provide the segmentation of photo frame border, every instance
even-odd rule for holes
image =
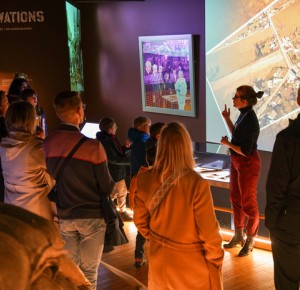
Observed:
[[[194,63],[194,38],[192,34],[183,34],[179,35],[170,35],[148,36],[141,36],[138,38],[139,44],[140,71],[141,79],[142,101],[142,107],[143,111],[148,112],[159,113],[173,115],[193,117],[196,117],[196,111],[195,104],[196,104],[195,97],[195,86]],[[155,42],[160,42],[166,40],[185,40],[186,38],[188,41],[189,73],[189,84],[190,106],[191,110],[182,110],[169,108],[165,108],[150,106],[146,104],[146,84],[144,80],[144,69],[146,60],[145,58],[145,54],[143,50],[144,43]]]

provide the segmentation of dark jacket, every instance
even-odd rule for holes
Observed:
[[[106,152],[108,160],[108,165],[110,173],[114,181],[117,182],[122,180],[126,178],[126,167],[131,165],[130,164],[130,156],[125,154],[125,148],[121,146],[119,142],[115,136],[107,133],[105,132],[97,132],[96,136],[97,140],[101,142]]]
[[[147,160],[146,157],[146,142],[149,138],[150,137],[147,133],[136,130],[138,129],[130,128],[128,131],[128,138],[132,141],[131,152],[131,161],[130,165],[131,169],[131,176],[132,176],[136,175],[139,170],[141,166],[148,166]]]
[[[7,136],[8,134],[5,123],[5,118],[2,116],[0,116],[0,143],[2,139],[2,138]],[[0,165],[0,202],[4,202],[4,180],[2,172],[1,163]]]
[[[146,154],[148,165],[151,166],[153,165],[155,160],[157,148],[157,140],[153,138],[149,138],[146,142]]]
[[[282,229],[295,235],[300,239],[300,114],[298,116],[288,127],[277,134],[273,150],[271,163],[266,184],[267,200],[265,212],[265,224],[268,229]]]
[[[259,123],[256,115],[251,105],[243,108],[239,109],[241,113],[236,122],[233,130],[232,135],[231,143],[234,145],[240,146],[243,154],[247,156],[254,152],[257,148],[257,142],[260,131]],[[238,153],[231,149],[230,150],[231,154],[238,155]]]
[[[0,140],[1,142],[2,138],[7,136],[8,134],[8,133],[5,122],[5,117],[1,116],[0,117]]]
[[[114,186],[114,182],[108,170],[106,153],[101,143],[96,140],[88,138],[79,148],[68,162],[57,184],[57,205],[59,217],[63,219],[98,218],[102,218],[101,195],[106,196],[111,194]],[[43,146],[46,158],[47,169],[55,176],[57,168],[60,163],[69,153],[75,145],[84,135],[80,133],[78,128],[74,126],[65,124],[61,124],[58,130],[50,134],[45,140]]]

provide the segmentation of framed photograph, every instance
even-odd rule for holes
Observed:
[[[191,34],[186,35],[154,36],[143,36],[139,37],[140,66],[141,72],[142,101],[143,107],[143,111],[168,114],[195,117],[194,73],[193,44],[193,38]]]

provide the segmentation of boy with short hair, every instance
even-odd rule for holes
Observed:
[[[131,152],[131,162],[130,166],[131,172],[131,177],[137,174],[141,166],[146,166],[148,165],[146,157],[146,142],[150,137],[150,133],[151,121],[148,117],[142,116],[138,116],[140,117],[135,118],[133,123],[133,127],[128,130],[128,138],[132,141]]]
[[[165,124],[161,122],[156,122],[158,123],[154,123],[150,128],[150,137],[146,142],[146,155],[147,161],[149,166],[152,166],[154,163],[156,154],[157,144],[158,139],[162,128]]]
[[[157,142],[162,128],[165,124],[160,122],[158,122],[151,125],[150,130],[150,137],[146,142],[146,157],[148,165],[146,168],[145,165],[141,167],[140,171],[143,170],[147,170],[147,167],[152,166],[154,163],[156,155],[157,146]],[[130,206],[133,210],[134,204],[134,196],[136,192],[137,188],[137,180],[136,175],[132,177],[130,185]]]
[[[115,186],[113,191],[111,195],[111,200],[117,199],[117,206],[123,221],[132,221],[132,217],[126,210],[126,204],[127,188],[125,180],[127,171],[126,172],[126,167],[130,165],[130,159],[128,155],[126,155],[126,147],[121,145],[116,136],[117,125],[115,120],[109,117],[106,117],[100,120],[99,127],[101,131],[96,133],[96,139],[101,142],[106,152],[108,160],[108,166],[110,173],[112,177],[115,182]]]
[[[132,143],[131,150],[131,179],[138,173],[139,169],[143,166],[148,166],[146,155],[146,142],[150,137],[149,133],[150,133],[151,120],[147,117],[143,116],[138,116],[140,117],[135,118],[133,123],[133,127],[128,130],[128,136]],[[138,231],[136,238],[135,257],[135,265],[137,268],[142,266],[145,262],[144,257],[144,251],[143,247],[146,240]]]

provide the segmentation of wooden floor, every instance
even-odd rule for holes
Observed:
[[[249,290],[254,289],[259,290],[274,289],[273,276],[273,262],[271,252],[257,249],[254,249],[253,253],[245,257],[237,257],[240,247],[233,248],[235,249],[226,250],[223,266],[223,274],[224,290]],[[107,263],[121,270],[134,277],[147,286],[147,277],[148,265],[146,264],[137,270],[134,265],[134,253],[135,245],[136,229],[133,222],[125,222],[125,230],[130,243],[117,247],[112,252],[104,254],[102,260]],[[98,282],[98,286],[97,290],[130,290],[135,288],[129,285],[101,265],[99,269]],[[146,259],[147,257],[147,245],[145,245]]]

